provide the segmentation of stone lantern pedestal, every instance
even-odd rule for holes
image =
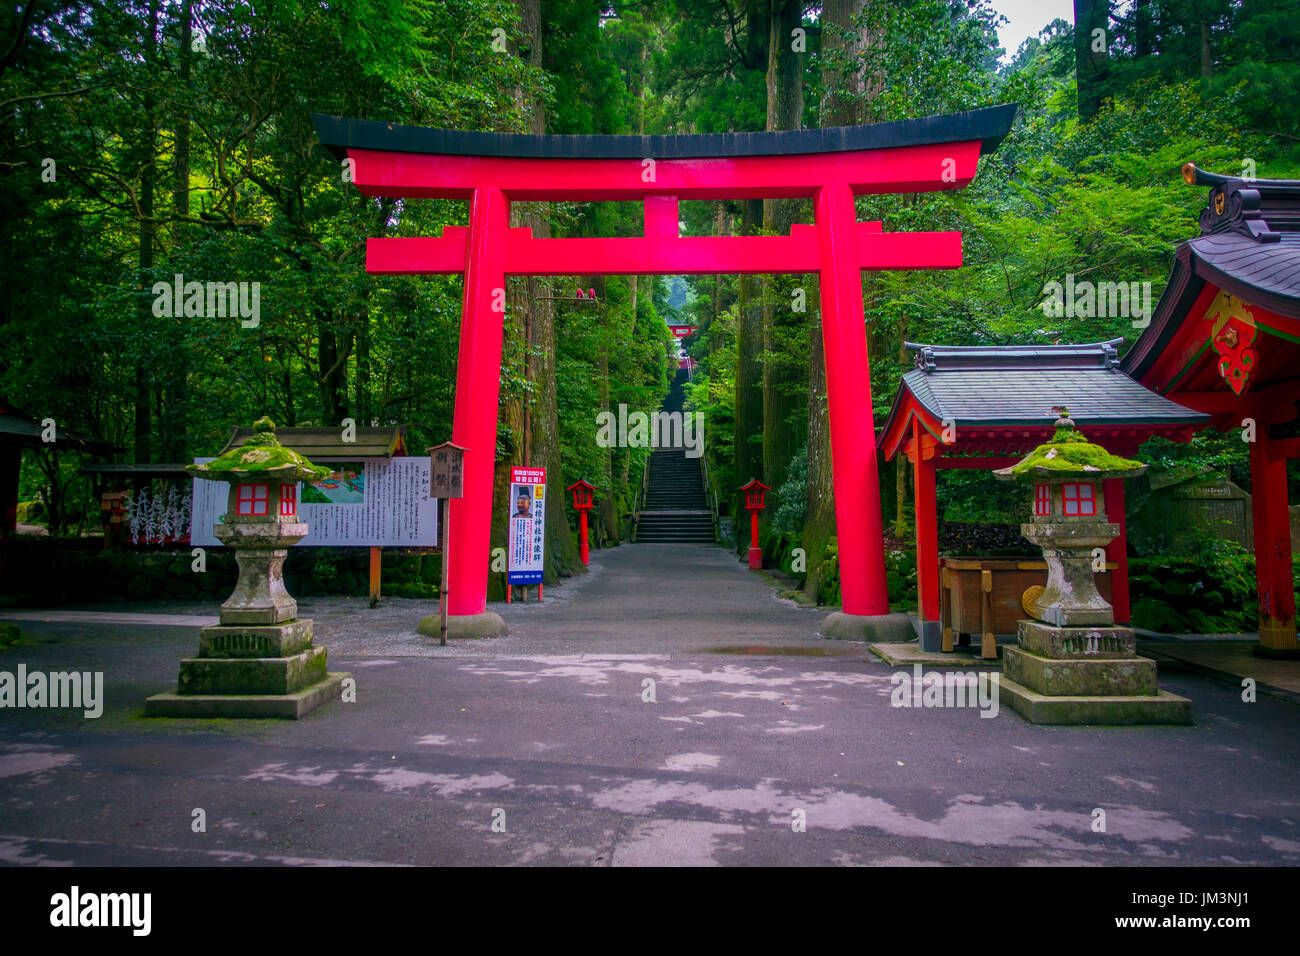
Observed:
[[[1156,662],[1137,655],[1133,629],[1114,625],[1113,609],[1096,590],[1093,567],[1097,554],[1119,534],[1119,526],[1105,520],[1103,479],[1134,477],[1146,469],[1141,463],[1113,456],[1076,433],[1065,411],[1052,440],[1012,467],[995,472],[1001,478],[1030,481],[1034,490],[1034,520],[1021,526],[1024,537],[1042,548],[1049,572],[1046,586],[1028,590],[1021,602],[1030,619],[1019,621],[1016,646],[1003,648],[1004,669],[999,691],[1014,710],[1031,722],[1050,724],[1192,724],[1191,701],[1158,689]]]
[[[261,430],[249,440],[253,447],[234,449],[235,464],[218,459],[205,466],[190,466],[198,476],[231,481],[228,512],[213,531],[222,544],[234,548],[240,576],[231,595],[221,606],[220,625],[201,628],[197,656],[181,660],[177,692],[157,695],[146,700],[145,716],[184,717],[300,718],[339,694],[346,674],[327,672],[327,649],[313,645],[313,621],[297,619],[297,604],[284,587],[283,566],[288,548],[308,534],[308,525],[298,520],[296,512],[296,482],[321,477],[319,468],[279,444],[268,445]],[[238,462],[269,467],[238,470]],[[243,462],[249,454],[257,460]]]

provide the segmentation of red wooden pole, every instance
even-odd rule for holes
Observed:
[[[579,511],[580,537],[580,558],[581,562],[584,566],[588,566],[589,560],[588,527],[588,518],[586,508]]]
[[[933,449],[930,457],[926,459],[922,441],[923,430],[918,420],[913,418],[913,467],[917,554],[918,608],[921,625],[921,638],[922,650],[940,650],[941,636],[939,632],[939,579],[937,517],[936,468]]]
[[[505,300],[504,239],[508,224],[508,202],[501,189],[486,186],[476,189],[470,202],[469,253],[466,261],[457,373],[457,385],[452,441],[464,447],[464,496],[451,501],[449,524],[452,584],[449,595],[449,614],[455,616],[485,613],[489,562],[491,513]]]
[[[1268,425],[1261,423],[1257,427],[1257,439],[1250,448],[1252,491],[1253,526],[1259,605],[1259,648],[1266,652],[1296,652],[1297,638],[1286,468],[1286,458],[1274,454]]]
[[[1131,622],[1131,609],[1128,573],[1127,546],[1125,511],[1125,487],[1123,479],[1106,479],[1103,484],[1107,520],[1119,525],[1119,535],[1109,543],[1106,549],[1107,561],[1118,565],[1111,578],[1112,598],[1111,602],[1114,610],[1114,619],[1117,624],[1127,624]]]
[[[856,255],[857,225],[853,191],[846,182],[822,185],[815,197],[815,216],[819,240],[822,319],[833,468],[833,478],[843,612],[852,615],[883,615],[889,612],[885,570],[875,440],[859,261]]]
[[[748,556],[748,564],[750,569],[762,569],[762,553],[759,543],[759,513],[757,509],[751,509],[751,543]]]

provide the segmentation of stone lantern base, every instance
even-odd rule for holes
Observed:
[[[216,526],[219,539],[235,547],[240,573],[233,595],[221,606],[220,625],[201,628],[197,656],[181,660],[177,691],[147,698],[144,716],[185,717],[301,718],[327,701],[339,697],[342,682],[349,674],[327,672],[327,650],[313,645],[313,622],[309,619],[295,620],[297,605],[284,588],[282,569],[287,547],[307,533],[305,524],[241,522]]]
[[[218,625],[201,629],[198,656],[181,660],[177,692],[156,695],[145,700],[145,717],[180,717],[301,718],[329,700],[338,698],[346,673],[326,671],[327,649],[312,645],[312,620],[306,619],[273,625]]]
[[[1059,626],[1032,620],[1019,621],[1017,646],[1003,648],[1004,670],[1000,685],[1001,698],[1029,722],[1044,724],[1165,724],[1188,725],[1193,723],[1191,700],[1158,689],[1156,662],[1137,655],[1133,629],[1114,626],[1079,627]]]

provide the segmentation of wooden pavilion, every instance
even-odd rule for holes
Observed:
[[[950,468],[1006,468],[1052,435],[1057,407],[1066,406],[1082,433],[1116,455],[1132,456],[1140,444],[1154,435],[1185,441],[1210,418],[1151,391],[1121,371],[1117,348],[1122,339],[1079,345],[1013,346],[948,346],[905,343],[915,358],[915,368],[905,374],[877,444],[887,461],[902,451],[912,464],[915,494],[919,612],[922,650],[941,650],[936,470]],[[1130,621],[1123,480],[1105,481],[1104,496],[1109,519],[1120,525],[1120,534],[1107,549],[1107,560],[1115,565],[1111,594],[1117,624]]]
[[[23,449],[51,448],[55,451],[75,450],[94,455],[106,456],[120,450],[110,442],[74,435],[61,430],[56,430],[54,442],[44,441],[44,426],[0,395],[0,538],[7,542],[16,527],[19,481]]]

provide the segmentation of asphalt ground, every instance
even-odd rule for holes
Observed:
[[[1029,724],[1005,707],[988,717],[973,707],[891,707],[893,671],[859,644],[822,640],[815,632],[824,611],[796,607],[722,549],[707,546],[629,545],[592,554],[592,572],[546,591],[545,601],[494,606],[510,625],[510,637],[440,646],[414,631],[430,603],[389,598],[373,611],[363,599],[306,599],[299,606],[330,653],[330,668],[354,674],[357,700],[332,702],[301,721],[144,719],[143,699],[175,687],[178,661],[196,649],[198,625],[217,613],[213,606],[133,603],[23,613],[24,644],[0,653],[0,671],[103,671],[105,705],[97,720],[71,710],[0,709],[0,862],[15,864],[128,865],[299,864],[824,865],[1061,864],[1094,865],[1293,865],[1300,861],[1297,705],[1265,694],[1247,704],[1237,688],[1194,672],[1161,672],[1160,686],[1194,701],[1195,727],[1043,727]]]

